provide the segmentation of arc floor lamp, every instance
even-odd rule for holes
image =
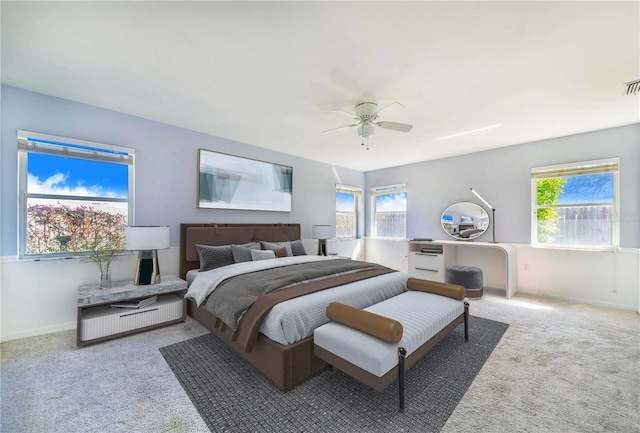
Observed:
[[[491,209],[492,213],[492,218],[491,222],[492,228],[492,243],[496,243],[495,236],[495,211],[496,209],[492,206],[472,188],[470,187],[471,192],[473,192],[485,205]]]

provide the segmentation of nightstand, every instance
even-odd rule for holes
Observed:
[[[78,287],[78,304],[77,345],[82,346],[171,324],[186,321],[186,302],[184,298],[188,283],[174,275],[161,276],[161,282],[157,284],[143,285],[134,285],[132,281],[113,282],[111,289],[100,289],[98,285],[85,285]],[[127,301],[133,302],[151,297],[157,295],[157,301],[145,307],[139,308],[111,308],[111,304]]]

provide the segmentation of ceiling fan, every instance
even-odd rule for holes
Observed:
[[[369,148],[368,139],[374,135],[375,127],[396,131],[404,132],[408,132],[412,129],[412,125],[394,122],[383,121],[379,120],[382,111],[394,105],[398,105],[404,108],[404,106],[398,102],[394,102],[380,109],[376,103],[368,102],[360,102],[355,107],[355,114],[341,109],[335,109],[331,111],[339,111],[347,114],[358,122],[323,131],[323,133],[335,131],[346,128],[357,127],[357,133],[359,137],[363,139],[362,145],[365,146],[364,139],[367,139],[367,151]]]

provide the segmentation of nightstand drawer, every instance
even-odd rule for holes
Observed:
[[[83,342],[147,327],[174,320],[180,320],[183,316],[184,301],[180,296],[174,295],[158,296],[158,301],[145,308],[112,308],[108,305],[101,306],[88,309],[83,313],[81,320],[82,324],[80,338]]]

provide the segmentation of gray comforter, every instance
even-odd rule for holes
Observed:
[[[385,269],[384,266],[360,261],[335,259],[335,260],[297,264],[257,271],[232,277],[222,282],[208,298],[205,303],[205,308],[225,323],[235,331],[244,312],[255,303],[259,296],[279,290],[301,284],[342,275],[377,269]]]

